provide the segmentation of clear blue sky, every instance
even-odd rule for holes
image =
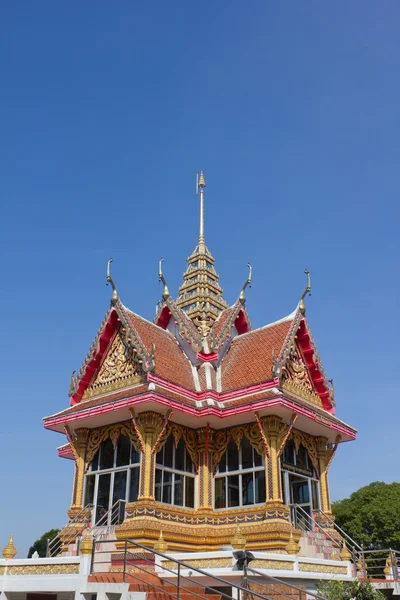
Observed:
[[[0,70],[1,326],[0,548],[13,530],[19,557],[25,554],[30,543],[50,527],[64,525],[71,496],[73,462],[57,458],[56,447],[64,442],[63,436],[43,430],[41,418],[67,408],[70,371],[79,367],[108,307],[110,291],[105,285],[106,260],[114,257],[113,274],[123,303],[150,320],[161,291],[157,279],[157,261],[162,256],[170,290],[175,294],[198,231],[195,173],[203,168],[206,178],[206,240],[216,259],[226,299],[233,304],[247,275],[247,260],[253,263],[254,284],[247,294],[249,315],[256,328],[292,312],[305,285],[304,267],[312,272],[313,297],[307,299],[309,321],[327,373],[335,381],[338,416],[360,430],[357,442],[341,446],[331,468],[331,493],[335,500],[374,480],[399,480],[399,274],[400,4],[394,0],[245,2],[237,0],[121,2],[64,2],[23,0],[3,3],[0,10]]]

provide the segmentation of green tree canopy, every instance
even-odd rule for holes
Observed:
[[[400,483],[387,484],[383,482],[374,482],[353,493],[349,498],[333,503],[332,510],[337,524],[360,545],[366,549],[391,549],[400,550]]]
[[[28,558],[31,558],[35,551],[37,551],[40,557],[46,557],[47,543],[48,540],[51,541],[56,537],[60,530],[58,529],[51,529],[45,533],[38,539],[37,539],[29,549]]]
[[[366,582],[360,583],[356,581],[352,582],[332,581],[322,581],[317,584],[317,593],[327,600],[385,600],[385,595],[381,592],[373,587],[370,582]]]

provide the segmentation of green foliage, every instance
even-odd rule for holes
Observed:
[[[327,600],[385,600],[384,594],[372,586],[371,583],[367,582],[360,583],[356,581],[352,582],[332,581],[322,581],[317,584],[317,593]]]
[[[366,550],[392,549],[400,550],[400,483],[387,484],[383,482],[374,482],[353,493],[349,498],[333,503],[332,510],[337,524],[360,545]]]
[[[33,544],[29,549],[28,558],[31,558],[35,551],[37,551],[40,557],[46,557],[47,543],[48,540],[51,541],[55,538],[60,531],[59,529],[51,529],[45,533],[37,540]]]

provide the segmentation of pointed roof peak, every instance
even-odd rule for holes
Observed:
[[[179,290],[179,296],[175,304],[183,310],[196,326],[203,338],[207,336],[214,322],[221,312],[228,306],[222,295],[223,291],[219,284],[219,278],[214,266],[214,258],[205,243],[204,228],[204,189],[206,185],[203,172],[199,173],[196,183],[196,191],[200,201],[200,215],[199,240],[194,250],[187,260],[188,265],[183,277],[184,281]]]

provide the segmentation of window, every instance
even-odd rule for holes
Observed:
[[[118,500],[124,500],[128,502],[137,501],[139,482],[139,469],[140,455],[133,447],[128,437],[121,435],[115,449],[110,439],[104,441],[90,464],[85,486],[85,504],[95,504],[94,519],[95,524],[103,517]]]
[[[176,448],[173,437],[170,435],[162,449],[156,454],[155,498],[157,501],[178,506],[194,508],[195,504],[195,481],[194,466],[182,438]]]
[[[231,440],[224,455],[219,463],[214,482],[215,502],[215,508],[218,509],[264,503],[266,499],[265,471],[263,458],[253,449],[248,439],[244,437],[241,442],[239,451],[235,442]]]
[[[319,508],[320,504],[319,499],[320,495],[319,490],[319,483],[307,449],[302,445],[296,450],[293,440],[289,440],[284,449],[282,456],[282,485],[284,500],[287,505],[291,506],[292,520],[299,528],[307,528],[309,525],[309,520],[306,515],[312,516],[314,510]],[[300,511],[296,508],[298,506],[302,507]]]

